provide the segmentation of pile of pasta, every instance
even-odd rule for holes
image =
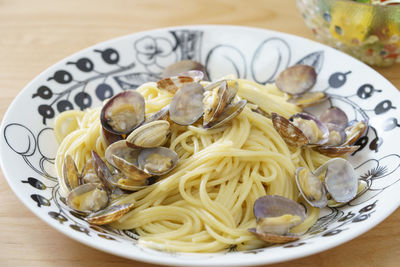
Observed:
[[[178,166],[171,172],[158,178],[154,184],[116,200],[118,204],[135,203],[134,209],[110,226],[120,229],[133,229],[140,235],[139,244],[161,250],[187,252],[215,252],[234,247],[239,250],[253,249],[266,245],[246,229],[257,226],[253,211],[253,205],[256,199],[265,195],[278,195],[301,202],[294,176],[296,168],[304,166],[314,170],[329,159],[315,151],[305,148],[289,147],[275,130],[270,119],[255,110],[269,113],[274,112],[286,117],[301,111],[297,106],[286,102],[287,96],[277,89],[275,85],[261,85],[248,80],[236,79],[240,88],[235,99],[247,99],[248,103],[242,112],[229,123],[219,128],[206,130],[198,123],[188,126],[181,126],[171,123],[171,133],[170,140],[165,146],[176,151],[179,156]],[[80,171],[87,160],[91,158],[91,150],[95,150],[103,159],[106,146],[101,134],[100,107],[83,111],[66,111],[56,117],[54,128],[55,135],[60,144],[56,158],[56,166],[58,177],[62,177],[62,167],[64,158],[68,154],[73,157]],[[154,113],[170,103],[173,95],[169,92],[158,89],[156,83],[145,83],[137,89],[145,98],[146,114]],[[291,230],[294,234],[304,232],[315,223],[319,214],[319,209],[307,206],[307,217],[305,221]],[[65,184],[59,178],[61,195],[66,194]]]

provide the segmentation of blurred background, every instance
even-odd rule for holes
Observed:
[[[0,121],[13,99],[29,81],[54,63],[80,50],[106,40],[144,30],[177,25],[206,24],[230,24],[257,27],[284,32],[315,40],[312,30],[307,27],[297,6],[295,0],[116,0],[67,0],[0,0]],[[110,266],[108,265],[149,267],[153,265],[131,261],[101,252],[78,243],[51,228],[31,213],[17,198],[6,183],[2,173],[0,173],[0,266],[7,266]],[[374,229],[352,241],[323,253],[274,266],[300,266],[304,265],[335,266],[394,266],[400,261],[398,248],[400,241],[400,231],[398,225],[400,214],[399,210]],[[400,63],[386,68],[373,67],[396,86],[400,88]]]

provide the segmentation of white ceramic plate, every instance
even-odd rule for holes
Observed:
[[[399,134],[400,126],[396,119],[400,106],[399,93],[393,85],[375,71],[359,61],[333,49],[315,42],[291,35],[260,29],[230,26],[185,26],[137,33],[100,44],[77,53],[47,69],[24,88],[9,108],[1,125],[0,156],[2,169],[9,184],[21,201],[39,217],[56,229],[75,240],[104,251],[131,259],[161,264],[188,266],[222,265],[227,266],[266,264],[288,260],[316,253],[334,247],[360,235],[379,223],[399,206],[400,178]],[[57,146],[52,130],[53,119],[59,112],[71,108],[76,109],[99,105],[103,99],[122,90],[135,88],[144,82],[157,80],[162,69],[170,63],[183,59],[192,59],[204,63],[212,80],[231,72],[242,78],[251,79],[261,83],[273,82],[278,73],[288,66],[298,63],[314,65],[319,74],[315,90],[324,90],[332,95],[331,104],[345,109],[351,120],[369,119],[370,125],[368,132],[359,142],[362,146],[350,159],[359,177],[367,182],[368,190],[345,207],[325,209],[317,223],[298,242],[250,251],[238,252],[232,247],[221,253],[205,254],[170,253],[139,247],[135,233],[91,226],[65,209],[59,197],[53,163]]]

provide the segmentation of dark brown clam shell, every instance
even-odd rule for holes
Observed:
[[[324,155],[331,157],[340,157],[348,155],[354,152],[359,149],[360,146],[352,146],[343,145],[339,146],[317,146],[313,147],[313,149]]]
[[[116,205],[110,206],[102,210],[96,212],[89,215],[86,219],[89,223],[98,225],[102,225],[110,223],[119,219],[128,212],[133,209],[134,205],[135,204],[132,203],[128,204]]]
[[[329,131],[327,127],[317,118],[311,114],[302,112],[301,113],[297,113],[292,116],[289,120],[291,121],[298,117],[304,120],[310,120],[314,121],[319,129],[322,133],[322,138],[318,141],[315,143],[311,143],[309,140],[308,144],[309,146],[318,145],[322,145],[329,141]],[[307,134],[304,132],[298,127],[306,137],[307,137]]]
[[[294,104],[302,108],[310,107],[318,104],[326,100],[330,97],[329,95],[323,92],[318,91],[316,92],[307,92],[303,94],[298,95],[294,95],[294,96],[287,100],[287,102]]]
[[[63,179],[68,191],[72,191],[72,190],[80,185],[80,176],[75,163],[73,159],[70,155],[67,155],[64,160],[63,169],[62,167],[63,175]]]
[[[289,120],[278,114],[273,112],[274,113],[271,113],[273,125],[275,129],[283,139],[286,143],[292,146],[303,146],[309,143],[308,139],[303,133],[300,129],[293,125]]]
[[[291,235],[277,235],[268,233],[258,232],[255,228],[252,228],[248,229],[248,231],[253,234],[259,239],[269,243],[276,244],[282,244],[298,240],[299,238],[299,236]]]
[[[308,65],[299,64],[290,67],[282,71],[279,75],[275,82],[277,87],[282,91],[292,95],[297,95],[302,94],[311,89],[314,85],[316,81],[317,74],[314,68]]]

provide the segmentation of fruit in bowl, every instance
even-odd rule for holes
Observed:
[[[382,66],[390,66],[396,62],[400,62],[400,2],[392,0],[359,0],[355,1],[345,0],[297,0],[298,7],[301,12],[306,24],[313,32],[317,39],[327,44],[343,51],[371,65]]]

